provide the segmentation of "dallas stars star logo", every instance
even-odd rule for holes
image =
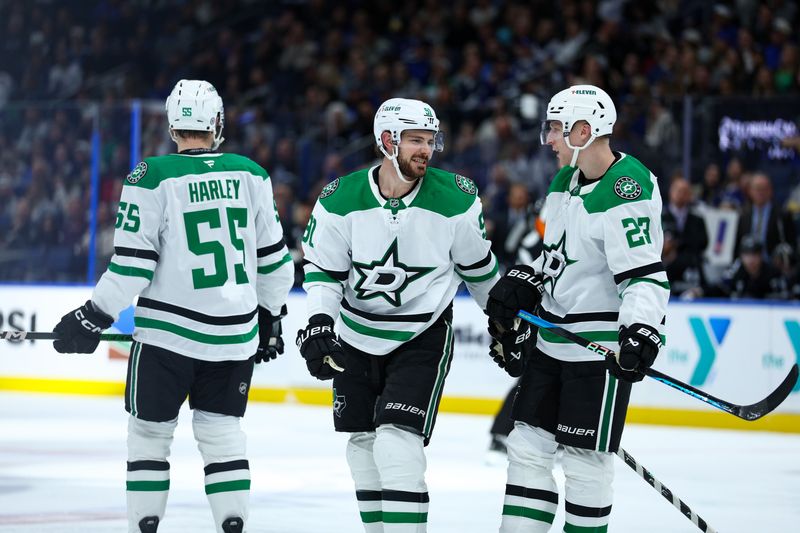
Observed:
[[[553,245],[544,244],[543,248],[544,258],[543,269],[542,271],[545,276],[544,285],[550,284],[550,289],[551,297],[554,293],[555,285],[567,266],[578,261],[571,259],[567,256],[566,247],[566,232],[564,232],[558,242]]]
[[[353,267],[360,276],[354,287],[357,298],[364,300],[381,297],[397,308],[402,304],[401,295],[409,284],[433,271],[435,267],[419,267],[409,266],[401,262],[398,257],[398,250],[397,239],[395,239],[387,250],[382,259],[367,264],[363,263],[353,262]]]

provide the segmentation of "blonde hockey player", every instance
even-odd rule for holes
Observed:
[[[488,291],[497,280],[498,265],[485,235],[481,205],[474,183],[468,178],[428,166],[433,153],[444,148],[435,111],[424,102],[395,97],[381,104],[374,118],[374,139],[383,157],[381,164],[337,179],[322,190],[303,238],[309,322],[305,329],[298,332],[297,343],[311,374],[321,379],[333,378],[335,430],[350,433],[346,454],[354,482],[362,522],[367,532],[424,532],[427,528],[428,493],[425,481],[426,462],[424,448],[431,437],[444,384],[451,363],[453,342],[452,301],[462,279],[480,307],[484,307]]]
[[[580,85],[561,91],[549,101],[541,142],[552,147],[561,168],[552,181],[545,203],[544,250],[533,265],[516,265],[492,288],[487,305],[495,358],[516,352],[530,355],[503,361],[522,377],[512,411],[515,426],[507,441],[509,467],[500,532],[549,532],[559,502],[552,471],[557,447],[563,447],[566,520],[564,532],[606,532],[612,504],[613,455],[620,443],[632,383],[644,377],[639,371],[652,365],[661,346],[660,331],[664,323],[669,287],[662,261],[661,200],[655,176],[633,156],[611,150],[609,139],[617,115],[611,97],[598,87]],[[530,330],[514,316],[521,309],[536,310],[544,319],[615,350],[619,358],[604,361],[579,345],[568,343],[544,330],[532,331],[528,342],[520,332]]]
[[[87,304],[65,315],[55,329],[59,336],[53,347],[61,353],[91,353],[97,347],[99,335],[138,294],[124,405],[129,414],[128,430],[127,490],[129,533],[154,533],[164,516],[170,480],[168,457],[179,410],[187,395],[193,412],[193,430],[205,467],[205,488],[217,532],[243,532],[248,513],[250,474],[239,418],[244,415],[254,363],[268,360],[283,352],[280,324],[294,271],[274,206],[271,183],[267,171],[245,157],[218,152],[224,120],[223,102],[212,85],[203,80],[180,80],[165,103],[171,136],[177,145],[177,154],[144,159],[124,181],[116,223],[114,255]]]

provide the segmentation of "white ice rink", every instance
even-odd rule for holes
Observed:
[[[0,532],[125,532],[125,440],[126,418],[121,399],[0,393]],[[800,435],[667,428],[632,425],[626,428],[622,446],[715,528],[724,533],[800,532]],[[321,407],[252,403],[244,420],[252,477],[250,533],[332,533],[361,532],[351,482],[344,456],[345,435],[333,433],[330,411]],[[433,533],[478,533],[498,531],[505,479],[505,467],[486,464],[489,417],[443,414],[439,418],[432,443],[428,446],[429,531]],[[203,489],[202,463],[193,441],[188,409],[184,409],[171,451],[171,488],[166,516],[158,533],[213,532]],[[700,531],[618,459],[616,493],[609,532],[674,533]],[[563,527],[563,509],[559,511],[553,532]]]

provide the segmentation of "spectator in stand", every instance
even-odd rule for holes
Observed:
[[[720,288],[722,295],[734,299],[748,298],[755,299],[764,299],[780,293],[781,284],[780,279],[781,273],[764,259],[764,244],[754,235],[747,235],[742,238],[739,247],[739,258],[732,265]]]
[[[495,218],[495,227],[492,236],[492,248],[499,262],[506,267],[516,265],[517,252],[523,238],[534,228],[536,215],[533,203],[530,198],[529,192],[523,183],[512,183],[509,187],[507,197],[507,207],[501,210]]]
[[[743,238],[747,235],[751,235],[762,244],[768,258],[780,243],[788,243],[793,249],[797,246],[795,227],[790,214],[783,210],[781,206],[773,202],[772,184],[770,178],[764,173],[754,173],[750,180],[747,188],[749,203],[741,212],[737,229],[737,256]]]
[[[719,165],[712,162],[707,165],[704,171],[703,177],[703,181],[699,188],[699,192],[696,196],[700,203],[708,207],[715,208],[721,206],[723,195],[723,186],[721,180],[721,174]]]
[[[662,256],[666,269],[672,295],[690,299],[702,296],[704,283],[703,264],[703,253],[708,244],[708,237],[704,219],[690,210],[693,202],[692,190],[688,181],[681,176],[672,180],[669,192],[669,203],[662,212],[662,223],[665,235]]]

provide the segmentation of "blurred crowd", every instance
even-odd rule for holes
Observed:
[[[270,172],[288,243],[296,250],[318,190],[332,179],[373,162],[372,120],[377,104],[394,95],[424,99],[436,109],[447,137],[444,151],[432,164],[472,177],[481,189],[489,232],[496,253],[505,266],[536,252],[538,206],[556,169],[553,156],[537,144],[543,106],[553,93],[573,83],[588,82],[606,88],[617,104],[619,115],[611,146],[638,157],[659,176],[665,207],[665,259],[676,296],[800,297],[795,266],[800,188],[793,192],[797,178],[776,177],[746,160],[719,154],[715,146],[696,145],[688,175],[683,175],[682,103],[687,94],[701,103],[711,98],[748,97],[752,100],[800,94],[800,53],[792,30],[800,20],[797,3],[789,0],[667,0],[455,1],[411,0],[404,2],[339,0],[231,1],[137,0],[6,0],[0,3],[0,230],[0,281],[83,281],[101,274],[113,249],[113,227],[121,181],[131,168],[131,101],[142,100],[141,156],[171,152],[162,103],[178,78],[201,78],[213,82],[225,100],[225,150],[250,156]],[[722,207],[740,213],[732,266],[707,270],[702,253],[709,239],[697,221],[698,209]],[[99,132],[97,208],[92,210],[92,131]],[[97,251],[94,271],[86,265],[92,249]]]

